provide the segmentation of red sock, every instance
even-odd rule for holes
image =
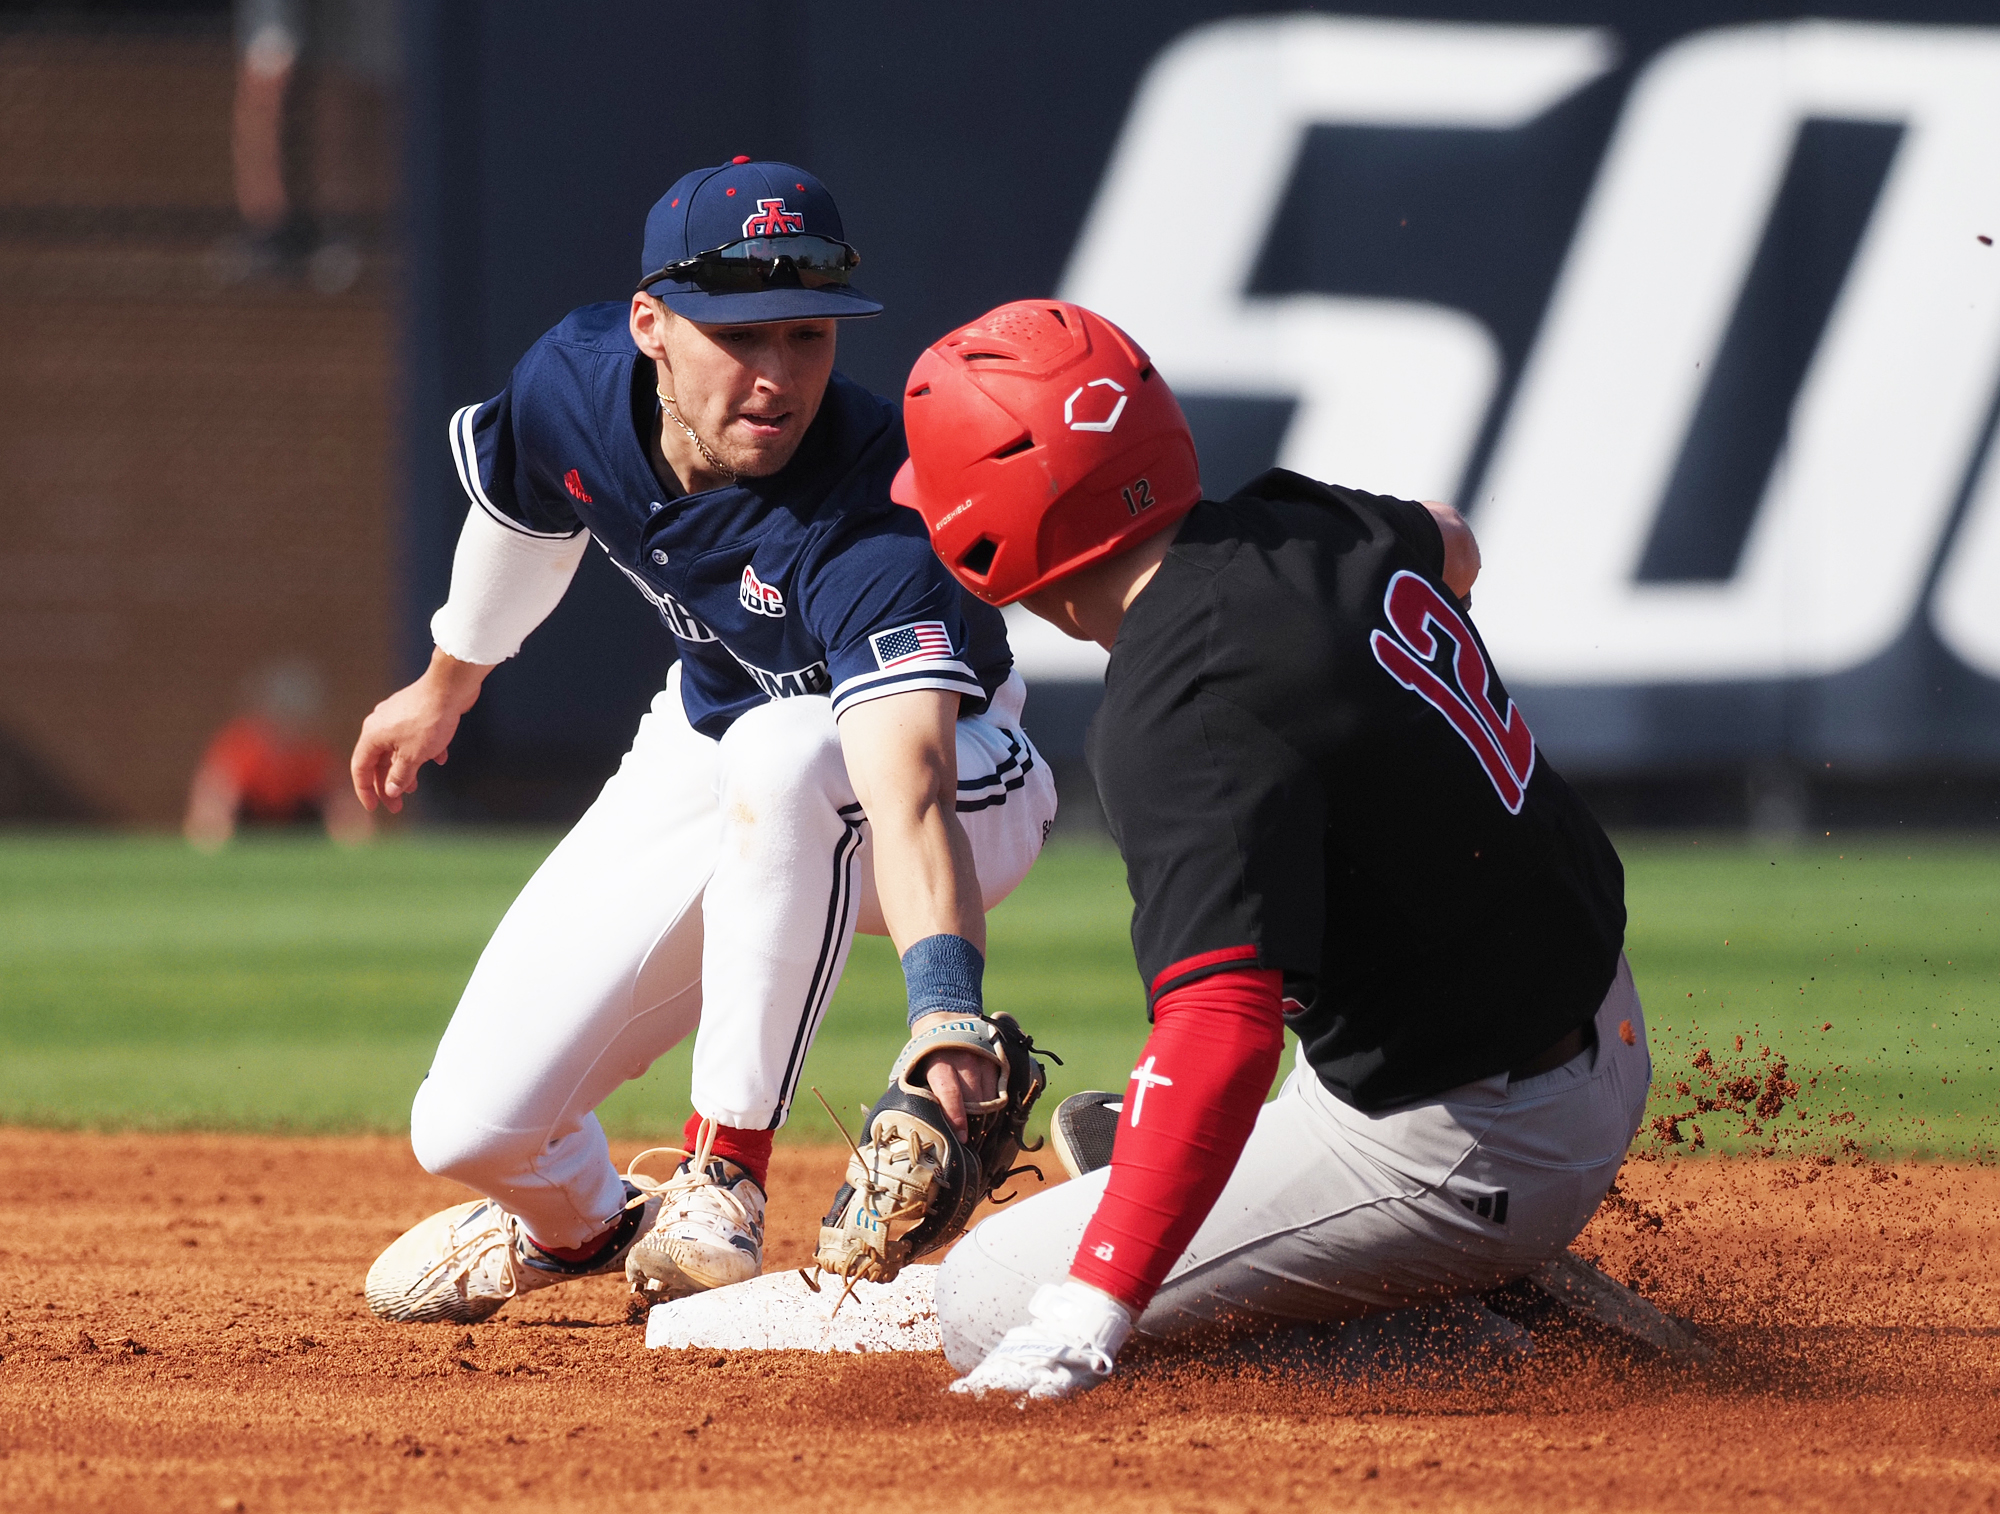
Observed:
[[[768,1173],[774,1134],[771,1130],[748,1130],[717,1124],[711,1154],[729,1159],[747,1171],[761,1188],[768,1188]],[[703,1117],[697,1112],[690,1116],[684,1128],[683,1145],[690,1151],[695,1150]]]
[[[617,1229],[619,1223],[615,1220],[613,1225],[581,1246],[568,1248],[549,1246],[529,1238],[538,1250],[559,1261],[574,1263],[587,1262],[606,1249],[610,1238]]]
[[[1106,1189],[1072,1263],[1071,1275],[1114,1296],[1137,1313],[1144,1309],[1217,1200],[1241,1155],[1278,1066],[1283,1044],[1280,972],[1248,969],[1219,973],[1163,996],[1155,1006],[1155,1026],[1126,1092]]]

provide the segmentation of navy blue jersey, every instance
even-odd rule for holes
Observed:
[[[624,575],[653,603],[679,643],[684,703],[692,726],[716,738],[743,712],[771,698],[831,694],[836,715],[857,702],[913,688],[959,692],[962,713],[978,713],[1012,666],[1000,613],[965,594],[936,559],[920,516],[891,502],[888,485],[907,453],[896,407],[836,374],[795,456],[781,472],[686,496],[664,488],[649,463],[645,437],[659,425],[654,366],[630,340],[625,303],[604,303],[575,310],[527,351],[500,395],[453,417],[450,442],[462,481],[475,503],[511,530],[562,539],[586,529]]]

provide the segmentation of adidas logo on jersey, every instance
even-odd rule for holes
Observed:
[[[592,503],[592,496],[585,492],[578,469],[571,468],[563,477],[562,481],[567,492],[579,502]]]
[[[744,608],[755,614],[772,618],[781,618],[787,613],[782,593],[775,587],[765,584],[759,579],[750,565],[745,565],[739,587],[739,599]]]

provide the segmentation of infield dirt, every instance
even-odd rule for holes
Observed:
[[[1635,1160],[1577,1249],[1708,1331],[1717,1353],[1703,1366],[1672,1365],[1569,1335],[1546,1335],[1532,1360],[1483,1373],[1392,1378],[1348,1386],[1162,1364],[1133,1372],[1075,1403],[1024,1410],[947,1400],[942,1358],[644,1351],[620,1282],[602,1279],[537,1294],[478,1327],[388,1327],[367,1316],[359,1286],[371,1257],[409,1223],[460,1195],[416,1168],[403,1141],[87,1135],[0,1130],[0,1507],[158,1511],[511,1508],[544,1510],[1253,1509],[1288,1507],[1496,1509],[1990,1508],[2000,1503],[2000,1169]],[[839,1167],[839,1152],[780,1148],[773,1171],[771,1267],[799,1265]]]

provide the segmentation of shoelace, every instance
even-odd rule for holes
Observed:
[[[705,1171],[716,1138],[717,1122],[704,1119],[694,1152],[680,1147],[654,1147],[635,1155],[624,1177],[637,1191],[623,1207],[628,1210],[642,1206],[655,1195],[661,1196],[663,1213],[669,1195],[708,1187],[734,1214],[736,1223],[747,1231],[756,1227],[747,1207],[729,1187],[711,1182]],[[405,1297],[418,1296],[445,1278],[470,1273],[490,1251],[503,1252],[504,1299],[511,1300],[520,1294],[516,1266],[516,1220],[504,1211],[501,1225],[485,1226],[449,1247],[405,1290]],[[689,1171],[677,1171],[670,1179],[658,1180],[637,1171],[639,1163],[655,1154],[669,1154],[689,1160]]]
[[[637,1154],[628,1165],[624,1179],[638,1191],[625,1205],[626,1209],[640,1207],[657,1195],[661,1202],[661,1215],[664,1219],[669,1203],[676,1197],[707,1189],[733,1217],[733,1222],[740,1228],[752,1232],[758,1227],[745,1202],[737,1196],[733,1186],[715,1182],[706,1172],[719,1127],[715,1120],[704,1118],[699,1128],[694,1150],[670,1145],[648,1149]],[[665,1180],[656,1179],[638,1170],[641,1162],[658,1153],[683,1158],[686,1164]]]
[[[404,1297],[413,1297],[425,1291],[437,1281],[459,1274],[469,1274],[488,1252],[498,1249],[504,1252],[505,1298],[510,1300],[518,1295],[518,1282],[515,1272],[515,1220],[503,1210],[501,1224],[496,1227],[485,1227],[449,1248],[406,1289]]]
[[[871,1169],[854,1140],[816,1086],[812,1090],[848,1144],[863,1175],[855,1196],[881,1220],[885,1238],[890,1234],[890,1226],[923,1216],[927,1210],[925,1203],[915,1196],[907,1198],[884,1214],[881,1208],[881,1199],[892,1192],[891,1185],[882,1180],[880,1169],[882,1148],[874,1145],[875,1165]],[[866,1275],[879,1269],[874,1258],[864,1253],[849,1258],[846,1266],[834,1270],[833,1275],[844,1277],[844,1288],[831,1313],[836,1314],[861,1280],[873,1280]],[[915,1131],[906,1131],[908,1165],[913,1168],[922,1155]],[[819,1290],[818,1282],[800,1267],[799,1275],[816,1294]]]

